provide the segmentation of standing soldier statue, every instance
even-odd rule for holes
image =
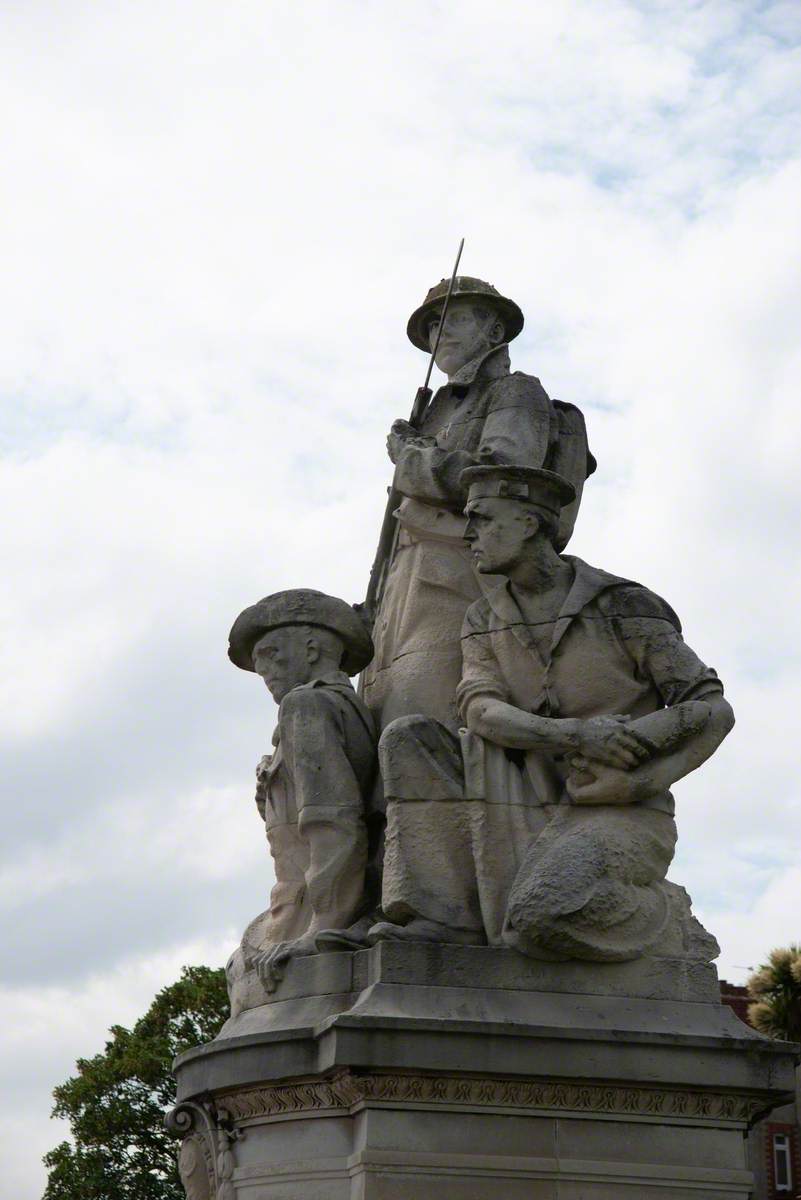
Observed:
[[[556,471],[575,488],[575,500],[562,511],[556,549],[562,551],[571,536],[585,480],[597,465],[589,451],[583,414],[571,404],[551,400],[536,377],[510,370],[509,343],[520,333],[525,319],[518,305],[482,280],[454,273],[453,277],[434,286],[408,320],[407,334],[415,347],[429,353],[448,380],[431,399],[427,388],[421,389],[411,422],[395,420],[386,443],[395,471],[387,519],[373,570],[366,608],[372,618],[376,655],[362,678],[363,696],[381,728],[400,716],[419,712],[453,728],[459,725],[455,697],[461,670],[460,633],[465,611],[486,589],[472,563],[464,535],[466,494],[460,477],[467,466],[516,463]]]

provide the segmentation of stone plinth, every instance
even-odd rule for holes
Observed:
[[[176,1062],[179,1096],[172,1127],[190,1135],[183,1147],[197,1197],[257,1200],[631,1200],[747,1200],[751,1177],[745,1166],[744,1133],[757,1115],[781,1101],[793,1088],[793,1047],[767,1040],[745,1026],[720,1000],[715,967],[685,959],[647,958],[628,964],[535,963],[508,950],[383,942],[369,951],[321,955],[293,961],[277,991],[268,997],[252,975],[234,984],[233,1015],[215,1042],[182,1055]]]

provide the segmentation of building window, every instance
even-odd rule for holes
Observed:
[[[773,1152],[775,1189],[776,1193],[790,1193],[792,1189],[792,1177],[790,1140],[788,1134],[773,1134]]]

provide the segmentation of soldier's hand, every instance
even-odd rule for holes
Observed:
[[[630,718],[626,715],[617,714],[578,721],[577,748],[579,755],[589,760],[611,767],[627,770],[635,768],[649,753],[649,747],[626,725]]]
[[[291,958],[316,953],[314,934],[308,933],[299,938],[275,944],[268,950],[258,955],[254,964],[258,974],[268,993],[272,993],[282,978],[288,962]]]
[[[387,451],[392,462],[396,464],[407,441],[416,435],[416,430],[407,421],[398,419],[394,422],[387,438]]]
[[[658,790],[649,777],[648,769],[630,771],[607,766],[578,756],[570,760],[571,771],[566,780],[566,789],[574,803],[580,805],[626,805],[638,802],[656,794]]]
[[[407,421],[402,419],[398,419],[393,422],[391,432],[405,440],[417,436],[417,430]]]
[[[257,973],[267,992],[272,994],[283,975],[283,962],[286,956],[281,954],[289,943],[277,943],[268,950],[257,955],[254,960],[254,965]]]
[[[408,442],[433,443],[434,438],[422,438],[413,425],[409,425],[409,421],[393,421],[389,436],[386,440],[386,451],[393,463],[397,463],[398,459],[402,454],[404,447]]]

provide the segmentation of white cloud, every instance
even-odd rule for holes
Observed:
[[[50,1145],[48,1090],[113,1022],[134,1018],[204,936],[220,942],[261,907],[271,879],[252,802],[252,768],[268,741],[274,709],[257,680],[232,670],[225,657],[226,630],[240,608],[270,590],[307,583],[357,600],[365,584],[389,474],[382,446],[389,421],[408,410],[425,365],[402,336],[408,311],[449,267],[459,235],[467,234],[464,270],[489,277],[523,304],[528,320],[513,362],[585,409],[600,472],[590,481],[573,551],[652,586],[678,608],[690,643],[723,674],[739,723],[713,763],[678,787],[680,852],[675,871],[722,942],[726,972],[791,937],[801,813],[793,750],[799,701],[797,524],[801,298],[798,225],[801,21],[797,5],[739,6],[723,1],[508,4],[407,2],[402,12],[359,0],[281,8],[234,0],[222,21],[214,4],[62,5],[41,1],[9,13],[0,69],[0,105],[18,117],[1,135],[7,183],[0,246],[9,285],[0,298],[0,495],[5,588],[0,599],[0,738],[11,835],[4,876],[9,954],[18,977],[6,1000],[39,1064],[24,1117],[30,1145]],[[15,1150],[14,1196],[38,1195],[37,1151]],[[77,1013],[68,1037],[47,1023],[51,1008]]]
[[[55,894],[86,879],[88,862],[92,862],[92,886],[109,889],[143,882],[143,864],[154,875],[170,875],[175,885],[200,887],[212,880],[223,880],[261,868],[269,875],[268,852],[263,828],[253,803],[251,779],[246,779],[241,787],[204,788],[190,796],[131,795],[125,803],[91,814],[91,819],[69,827],[45,846],[37,845],[0,873],[0,902],[10,913],[34,899]]]
[[[747,975],[746,968],[757,967],[767,960],[767,949],[801,942],[798,919],[798,901],[801,894],[801,869],[797,864],[776,872],[768,885],[753,906],[745,911],[730,911],[716,915],[716,933],[722,944],[731,948],[721,963],[721,974],[742,983]],[[766,944],[766,931],[770,931],[770,943]]]
[[[42,1156],[69,1135],[66,1122],[49,1119],[52,1089],[73,1074],[76,1059],[102,1053],[110,1024],[131,1025],[144,1013],[158,990],[178,977],[182,966],[195,964],[224,965],[236,932],[231,926],[225,939],[213,941],[202,937],[171,948],[169,953],[129,960],[112,971],[86,979],[80,989],[69,987],[0,987],[0,1056],[3,1093],[10,1100],[4,1116],[2,1136],[4,1189],[7,1197],[39,1197],[45,1177],[39,1165]]]

